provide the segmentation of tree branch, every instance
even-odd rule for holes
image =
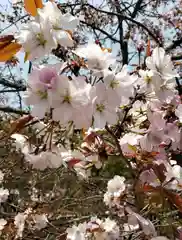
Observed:
[[[182,54],[174,56],[172,56],[171,59],[174,60],[182,60]]]
[[[174,49],[182,44],[182,36],[180,39],[174,40],[172,44],[166,48],[166,52],[168,52]]]
[[[0,93],[11,93],[16,92],[17,94],[17,90],[15,89],[11,89],[7,90],[0,90]],[[18,92],[21,91],[23,90],[18,90]]]
[[[106,125],[105,128],[110,135],[112,137],[115,142],[117,148],[122,159],[128,167],[130,170],[131,174],[135,179],[135,173],[130,162],[129,163],[128,159],[126,159],[122,152],[119,142],[117,138],[113,132],[109,127],[106,123]]]
[[[123,15],[119,13],[111,12],[99,9],[89,4],[83,4],[82,7],[87,6],[99,12],[107,14],[113,16],[121,17],[125,20],[127,20],[139,26],[145,30],[153,39],[154,40],[160,45],[158,46],[162,46],[162,44],[155,34],[148,29],[148,27],[141,23],[137,21],[130,17]],[[122,10],[121,12],[123,13]]]
[[[131,18],[135,18],[138,12],[141,8],[141,6],[143,2],[143,0],[138,0],[138,1],[135,6],[133,13],[131,14]]]
[[[84,21],[80,20],[81,23],[88,26],[92,27],[94,29],[99,31],[105,35],[110,39],[115,42],[118,42],[119,44],[120,41],[112,37],[112,35],[102,29],[101,29],[97,27],[92,24],[90,24]]]
[[[21,85],[14,83],[8,81],[3,78],[0,79],[0,84],[1,84],[6,87],[14,88],[19,91],[25,91],[26,90],[26,86]]]
[[[0,111],[8,113],[13,113],[22,115],[25,114],[29,114],[29,112],[19,109],[13,108],[8,106],[0,105]]]
[[[122,54],[122,59],[123,65],[128,64],[128,45],[127,40],[124,40],[123,35],[123,18],[121,14],[121,10],[120,5],[118,0],[114,0],[115,4],[116,10],[119,15],[117,18],[118,18],[119,34],[120,43],[120,47]]]

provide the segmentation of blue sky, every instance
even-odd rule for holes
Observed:
[[[24,74],[25,76],[28,69],[28,63],[26,64],[23,63],[23,55],[21,52],[20,56],[21,66],[23,66],[24,70]],[[11,7],[11,2],[14,0],[0,0],[1,1],[1,5],[8,6],[8,11]],[[101,0],[89,0],[90,3],[94,5],[100,5],[98,4],[104,1]],[[115,55],[118,50],[119,50],[119,46],[118,44],[116,45],[117,44],[113,45],[113,54]],[[5,33],[12,33],[12,31],[16,31],[17,30],[16,27],[13,27],[13,29],[11,28]],[[105,44],[105,47],[111,47],[109,42],[106,41],[104,44]],[[169,35],[171,38],[171,32],[168,30],[166,33],[167,38]],[[161,8],[161,12],[162,12],[166,11],[166,9]],[[65,0],[59,0],[59,2],[68,2]],[[90,35],[90,40],[93,40],[93,38],[91,34]],[[170,8],[170,7],[171,6],[167,7]]]

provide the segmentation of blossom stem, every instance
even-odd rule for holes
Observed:
[[[128,167],[130,171],[133,178],[135,178],[135,172],[134,172],[131,164],[124,156],[120,147],[120,145],[118,139],[113,132],[106,123],[105,129],[107,130],[107,131],[111,136],[114,140],[117,148],[121,157],[124,162]]]

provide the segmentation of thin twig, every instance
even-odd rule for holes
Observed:
[[[128,167],[129,168],[132,175],[132,177],[136,178],[135,177],[135,174],[132,167],[131,163],[125,158],[122,152],[119,142],[117,138],[113,132],[109,127],[106,123],[106,125],[105,128],[110,135],[111,135],[115,142],[117,148],[122,159]]]

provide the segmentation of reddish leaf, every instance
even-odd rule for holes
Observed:
[[[71,168],[72,167],[76,164],[82,161],[79,159],[74,158],[72,159],[67,162],[69,168],[70,167]]]
[[[13,42],[11,42],[4,45],[1,45],[0,48],[0,62],[4,62],[9,60],[21,49],[21,45],[17,43]]]
[[[26,115],[28,116],[24,116],[20,118],[11,124],[10,135],[12,135],[14,133],[18,132],[22,129],[23,129],[26,124],[34,118],[30,115]]]
[[[26,11],[31,15],[35,17],[37,14],[37,8],[43,8],[43,5],[42,0],[24,0],[24,3]]]
[[[0,50],[4,48],[4,47],[8,45],[14,40],[14,36],[12,35],[6,35],[4,36],[0,36]]]

